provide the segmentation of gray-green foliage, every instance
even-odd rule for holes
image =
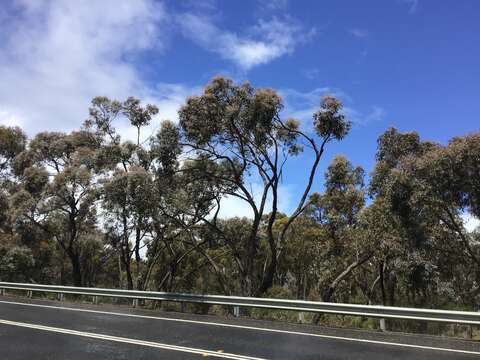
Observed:
[[[30,222],[58,243],[63,252],[70,260],[72,268],[72,276],[76,285],[81,285],[83,281],[81,265],[81,238],[95,229],[95,219],[96,213],[95,202],[98,196],[91,158],[95,150],[95,139],[89,134],[83,131],[68,133],[46,132],[36,135],[29,143],[27,148],[18,155],[18,163],[14,167],[19,183],[13,191],[12,198],[15,205],[15,218],[17,222]]]
[[[255,88],[249,83],[236,84],[228,78],[216,77],[209,83],[201,94],[188,98],[179,111],[179,122],[163,121],[151,137],[145,130],[162,110],[131,97],[122,101],[99,97],[93,98],[88,118],[80,130],[69,132],[41,132],[29,140],[20,128],[0,127],[0,277],[4,280],[72,283],[80,285],[247,295],[273,295],[331,301],[378,303],[388,305],[471,307],[480,301],[480,257],[479,232],[466,232],[463,217],[466,212],[480,218],[480,135],[476,133],[454,138],[444,145],[422,140],[417,133],[388,129],[379,137],[375,164],[367,183],[363,167],[353,165],[345,156],[334,156],[326,170],[322,187],[316,184],[317,171],[329,143],[346,138],[351,127],[339,100],[330,96],[320,99],[318,110],[312,114],[311,126],[282,116],[283,101],[274,89]],[[286,165],[296,157],[310,161],[295,208],[287,215],[279,211],[279,188],[291,169]],[[221,209],[226,198],[235,198],[250,207],[252,216],[243,218],[222,216]],[[117,130],[126,125],[133,126],[137,141],[123,138]]]
[[[251,210],[253,217],[246,239],[239,244],[235,236],[231,237],[217,224],[216,218],[206,223],[215,229],[219,237],[236,257],[238,280],[243,294],[252,295],[261,295],[273,285],[282,244],[288,229],[297,217],[301,215],[308,204],[308,199],[317,168],[325,148],[330,141],[344,139],[350,128],[350,124],[342,112],[342,103],[333,97],[325,97],[320,103],[320,109],[313,116],[314,134],[301,129],[299,121],[290,118],[283,120],[280,113],[283,107],[282,99],[273,89],[254,88],[249,83],[235,84],[232,80],[216,76],[205,89],[202,95],[189,98],[186,103],[179,111],[181,144],[185,150],[193,167],[197,167],[196,173],[211,181],[218,183],[222,189],[219,195],[234,197],[244,202]],[[309,167],[307,181],[292,215],[275,235],[273,228],[278,216],[278,191],[285,165],[289,159],[299,154],[307,148],[312,152],[313,159]],[[255,181],[261,185],[260,196],[254,193],[250,184]],[[262,239],[268,243],[266,255],[260,252]],[[260,229],[263,222],[265,230]],[[271,204],[266,203],[271,197]],[[218,208],[221,202],[217,200]]]
[[[0,281],[21,282],[30,282],[34,275],[35,260],[31,250],[25,246],[14,246],[8,247],[4,246],[0,246]]]

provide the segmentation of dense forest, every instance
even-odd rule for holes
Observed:
[[[349,135],[351,124],[337,98],[328,96],[322,99],[309,124],[281,117],[283,103],[275,90],[254,88],[248,83],[237,84],[227,78],[217,77],[208,84],[201,95],[188,98],[179,111],[179,122],[163,121],[157,133],[147,138],[142,132],[160,110],[131,97],[122,102],[99,96],[92,100],[88,118],[75,132],[42,132],[29,139],[23,129],[0,126],[0,280],[132,289],[253,296],[271,296],[341,302],[447,308],[475,309],[480,302],[480,231],[467,231],[464,224],[465,213],[480,218],[480,132],[453,138],[445,145],[422,140],[417,133],[387,129],[378,139],[375,165],[367,177],[366,170],[342,156],[335,156],[322,175],[317,168],[325,162],[325,149]],[[279,211],[279,191],[287,166],[299,157],[310,161],[290,215]],[[252,216],[243,218],[220,216],[224,198],[236,198],[251,208]],[[135,129],[137,141],[124,141],[114,127],[126,121]],[[315,189],[316,179],[324,177],[322,189]]]

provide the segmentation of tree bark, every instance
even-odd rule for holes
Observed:
[[[324,292],[322,296],[322,301],[326,302],[330,302],[331,298],[341,281],[350,275],[354,269],[366,262],[370,257],[372,255],[368,255],[363,258],[359,259],[352,263],[341,273],[335,278],[329,286]]]
[[[68,253],[72,266],[72,275],[74,286],[79,287],[83,285],[82,277],[82,273],[80,261],[78,254],[70,253],[69,255]]]

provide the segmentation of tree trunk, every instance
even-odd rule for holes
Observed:
[[[329,302],[338,285],[339,285],[342,280],[350,275],[354,269],[361,265],[365,262],[370,258],[370,255],[366,255],[368,256],[365,256],[361,259],[357,260],[349,265],[342,273],[340,273],[324,292],[323,296],[322,297],[322,301],[327,302]]]
[[[322,295],[322,302],[330,302],[332,297],[340,282],[351,274],[353,270],[364,263],[370,258],[371,254],[368,254],[362,258],[352,263],[341,273],[337,276],[325,290]],[[322,315],[316,314],[314,317],[313,321],[316,325],[320,320]]]
[[[133,279],[131,269],[131,263],[130,259],[127,254],[128,254],[128,248],[126,252],[122,250],[122,261],[124,265],[126,274],[127,285],[127,289],[129,290],[133,290]]]
[[[386,293],[385,289],[384,270],[384,264],[382,261],[379,265],[379,275],[380,279],[379,280],[381,291],[382,301],[382,305],[386,306]]]
[[[396,276],[394,273],[390,273],[388,277],[388,291],[389,305],[391,306],[395,306],[395,294],[396,280]]]
[[[263,279],[262,283],[260,287],[256,292],[255,296],[258,297],[264,294],[269,289],[273,286],[274,277],[276,273],[277,263],[277,256],[276,247],[274,246],[272,247],[271,248],[271,259]]]
[[[72,275],[74,286],[79,287],[81,287],[83,283],[82,280],[82,271],[79,256],[73,253],[72,253],[69,256],[72,266]]]
[[[133,283],[133,279],[131,271],[130,264],[125,264],[126,269],[127,281],[127,289],[129,290],[133,290],[134,286]]]
[[[137,226],[136,233],[135,255],[136,267],[136,274],[137,280],[136,282],[137,290],[142,290],[143,286],[143,280],[141,272],[142,268],[142,261],[140,253],[141,241],[141,230]]]

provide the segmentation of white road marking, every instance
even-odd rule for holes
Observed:
[[[27,323],[11,321],[0,319],[0,324],[20,327],[63,334],[73,335],[83,337],[131,344],[167,350],[183,352],[220,358],[239,360],[267,360],[262,358],[246,356],[229,353],[208,350],[172,345],[154,342],[107,335],[73,330]]]
[[[213,326],[225,327],[252,330],[257,331],[277,333],[302,336],[330,339],[364,343],[375,344],[418,349],[467,354],[476,355],[480,355],[480,351],[474,351],[425,346],[382,341],[378,340],[371,340],[329,335],[302,332],[258,327],[241,325],[212,322],[173,318],[142,315],[112,312],[95,310],[64,307],[36,304],[18,302],[4,301],[0,301],[0,303],[25,306],[37,307],[71,311],[83,312],[101,314],[130,317],[156,320],[177,322],[199,324]]]

